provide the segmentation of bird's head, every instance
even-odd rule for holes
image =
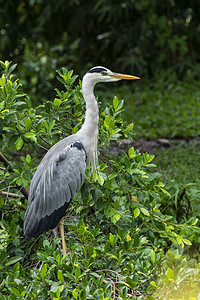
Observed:
[[[123,74],[113,72],[110,70],[106,68],[101,66],[97,66],[92,68],[86,73],[84,77],[91,81],[95,84],[101,82],[111,82],[118,81],[122,79],[134,80],[135,79],[140,79],[140,78],[135,76]]]

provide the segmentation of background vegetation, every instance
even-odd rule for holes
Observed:
[[[200,279],[199,249],[200,235],[199,225],[200,187],[199,173],[200,165],[199,153],[200,95],[199,65],[200,27],[199,21],[200,1],[107,1],[103,0],[93,1],[44,1],[40,0],[24,1],[4,1],[0,0],[0,52],[1,68],[0,89],[0,144],[1,148],[0,189],[1,224],[0,231],[0,299],[200,299],[199,291]],[[100,170],[94,179],[88,170],[86,182],[66,215],[66,238],[70,252],[63,258],[57,244],[58,240],[47,232],[40,239],[24,242],[22,228],[28,190],[32,176],[46,150],[57,141],[80,128],[84,115],[84,104],[81,93],[81,82],[62,66],[72,70],[81,77],[93,65],[103,65],[113,70],[140,76],[142,81],[127,86],[121,83],[107,86],[101,85],[97,92],[101,109],[99,146]],[[113,157],[105,156],[104,149],[116,140],[128,139],[132,141],[138,138],[156,140],[157,149],[150,148],[150,154],[144,154],[131,147],[119,156]],[[165,138],[167,148],[159,147],[159,138]],[[111,101],[112,94],[119,97]]]
[[[0,0],[0,52],[1,60],[12,60],[19,63],[18,71],[26,89],[40,102],[42,97],[54,93],[55,80],[55,70],[63,66],[74,70],[82,76],[89,67],[96,65],[104,65],[112,69],[140,75],[143,79],[149,77],[162,80],[166,75],[166,70],[170,70],[167,76],[172,77],[174,72],[180,79],[192,74],[199,75],[199,60],[200,34],[199,17],[200,5],[199,1],[181,1],[167,0],[160,2],[155,0],[149,1],[140,1],[130,0],[126,1],[116,0],[81,1],[77,0],[66,1],[62,0],[56,1],[52,0],[47,2],[40,0],[24,1],[20,0],[14,2],[10,0],[5,2]]]

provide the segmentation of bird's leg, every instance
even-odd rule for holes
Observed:
[[[58,228],[56,227],[52,230],[55,237],[59,237],[59,235]]]
[[[54,235],[54,237],[58,238],[59,237],[60,237],[58,230],[58,226],[56,227],[52,230],[52,231]],[[57,244],[60,250],[62,251],[62,243],[60,240]]]
[[[62,239],[63,251],[63,255],[67,254],[66,253],[67,248],[66,245],[64,234],[64,218],[62,218],[59,223],[60,234],[61,234]]]

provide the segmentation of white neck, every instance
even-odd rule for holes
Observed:
[[[98,162],[97,157],[97,148],[98,134],[99,116],[99,112],[98,105],[93,92],[95,83],[94,82],[90,80],[86,80],[86,77],[83,77],[82,86],[83,96],[86,103],[86,110],[85,119],[84,123],[81,128],[76,135],[80,136],[81,142],[82,142],[86,152],[87,153],[88,163],[92,165],[93,169],[96,169],[96,166]]]

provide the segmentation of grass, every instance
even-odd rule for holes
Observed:
[[[163,176],[165,181],[168,182],[173,179],[177,182],[180,182],[183,186],[190,182],[194,182],[198,184],[200,189],[199,177],[200,163],[199,143],[195,142],[196,141],[192,141],[187,144],[185,143],[181,143],[177,146],[176,144],[169,149],[163,150],[157,153],[155,159],[155,163],[163,173],[166,176]]]
[[[126,100],[125,105],[126,117],[129,122],[134,122],[135,125],[136,137],[144,137],[149,138],[166,137],[170,138],[179,137],[190,138],[198,135],[200,126],[200,82],[193,81],[192,83],[188,82],[184,82],[172,83],[166,86],[160,87],[156,85],[152,87],[147,85],[143,86],[142,93],[138,85],[134,94],[132,95],[127,94],[127,96],[123,95]]]
[[[192,78],[185,81],[177,81],[174,76],[170,77],[168,73],[165,77],[154,79],[154,82],[146,81],[141,81],[127,84],[117,88],[113,93],[109,90],[98,93],[100,99],[104,98],[110,102],[110,95],[117,95],[119,99],[125,99],[125,104],[124,109],[125,118],[129,123],[133,122],[135,125],[135,138],[157,139],[163,137],[170,139],[170,147],[166,149],[160,148],[154,152],[155,156],[154,162],[157,166],[157,170],[162,174],[162,180],[165,184],[167,189],[172,196],[172,201],[176,202],[184,189],[185,193],[184,197],[186,202],[188,198],[192,207],[193,212],[196,216],[200,216],[200,182],[199,178],[200,162],[200,155],[198,138],[200,125],[200,82]],[[174,138],[179,139],[183,142],[177,143],[173,143]]]
[[[173,211],[168,212],[168,205],[176,210],[179,215],[184,214],[195,217],[200,218],[200,180],[199,178],[200,162],[199,143],[192,141],[187,144],[183,143],[178,146],[173,146],[169,149],[160,151],[156,153],[154,162],[157,166],[158,170],[162,175],[162,180],[165,184],[166,188],[171,195],[171,203],[166,205],[166,212],[173,215]]]

